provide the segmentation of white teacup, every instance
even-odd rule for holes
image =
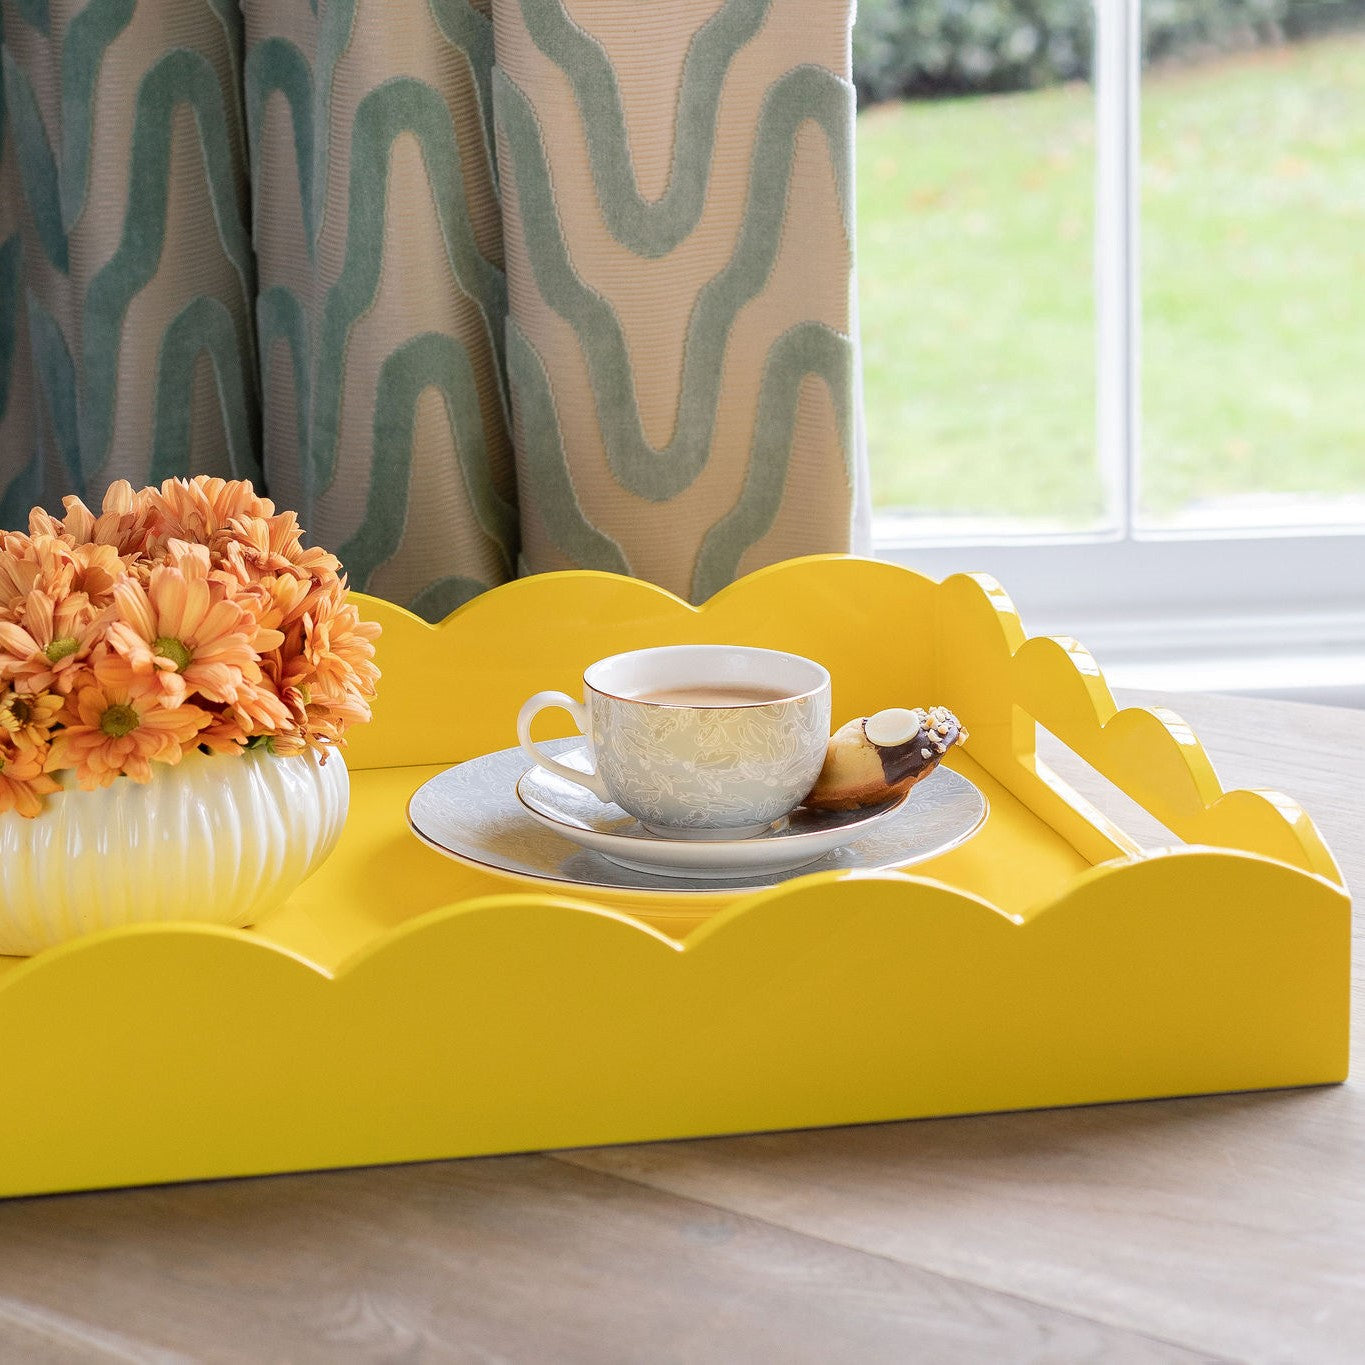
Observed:
[[[614,802],[654,832],[672,838],[738,838],[758,833],[795,808],[811,790],[822,766],[830,734],[831,684],[826,668],[799,655],[743,646],[687,645],[645,649],[601,659],[585,670],[583,703],[558,690],[538,693],[523,704],[518,719],[518,737],[527,756],[540,767],[587,789],[604,802]],[[531,738],[532,720],[549,706],[567,710],[588,742],[593,771],[584,773],[545,754]]]

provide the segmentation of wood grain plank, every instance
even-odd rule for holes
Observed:
[[[960,1119],[564,1154],[566,1160],[772,1221],[781,1225],[1096,1318],[1247,1360],[1357,1362],[1365,1357],[1365,1093],[1359,1051],[1350,1084],[1337,1088]],[[1365,713],[1243,699],[1129,694],[1124,701],[1166,704],[1192,722],[1228,786],[1274,786],[1296,796],[1315,818],[1352,885],[1365,885]],[[1053,765],[1103,809],[1110,801],[1081,762],[1052,752]],[[1157,844],[1169,841],[1153,822],[1138,836]],[[1356,1028],[1365,1020],[1365,992],[1353,1000]],[[1286,735],[1297,751],[1285,759]]]
[[[30,1306],[28,1325],[61,1318],[70,1344],[85,1337],[91,1352],[64,1359],[102,1359],[99,1342],[140,1342],[143,1360],[170,1351],[200,1360],[377,1361],[731,1362],[932,1361],[1191,1361],[1208,1357],[737,1215],[540,1157],[530,1156],[19,1201],[0,1205],[0,1295]],[[20,1358],[32,1333],[0,1312],[0,1359]]]
[[[121,1365],[170,1365],[185,1361],[185,1357],[149,1352],[139,1344],[106,1332],[91,1329],[61,1313],[10,1300],[0,1299],[0,1358],[29,1365],[77,1365],[81,1362],[117,1362]]]

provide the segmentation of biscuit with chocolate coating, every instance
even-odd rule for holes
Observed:
[[[949,748],[964,742],[968,736],[955,715],[942,706],[927,710],[894,708],[848,722],[832,736],[820,775],[804,803],[809,808],[825,810],[853,810],[881,804],[900,796],[933,772]]]

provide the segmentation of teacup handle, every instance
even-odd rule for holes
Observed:
[[[539,767],[586,789],[606,804],[611,801],[601,777],[595,769],[586,773],[573,768],[544,752],[531,738],[531,728],[534,718],[544,709],[557,707],[569,712],[580,732],[588,742],[589,755],[597,762],[589,734],[588,708],[565,693],[551,690],[538,693],[529,698],[522,706],[518,716],[517,731],[521,748],[527,757]]]

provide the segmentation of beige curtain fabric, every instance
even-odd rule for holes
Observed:
[[[53,502],[63,491],[96,492],[118,477],[141,482],[183,471],[191,458],[197,471],[259,479],[257,393],[252,322],[256,274],[249,233],[247,148],[240,101],[240,17],[231,3],[137,4],[129,0],[4,0],[0,128],[0,526],[19,525],[32,502]]]
[[[74,491],[97,500],[108,481],[207,472],[253,479],[342,556],[356,584],[436,618],[517,571],[583,566],[633,573],[698,599],[741,572],[792,554],[847,548],[855,506],[850,286],[852,101],[846,0],[234,0],[0,0],[0,528],[21,525],[28,507]]]
[[[524,557],[532,570],[584,564],[649,578],[692,600],[702,600],[739,574],[794,554],[848,549],[854,501],[853,347],[851,343],[853,90],[849,81],[850,5],[839,0],[675,0],[668,5],[599,0],[495,0],[498,131],[510,292],[509,367],[515,403]]]
[[[501,366],[505,305],[500,218],[492,156],[491,99],[492,28],[485,7],[460,1],[326,0],[315,16],[304,3],[256,0],[246,5],[246,100],[251,123],[264,409],[263,450],[267,486],[277,501],[302,507],[314,538],[337,549],[356,583],[435,619],[514,572],[517,536],[513,463]]]

